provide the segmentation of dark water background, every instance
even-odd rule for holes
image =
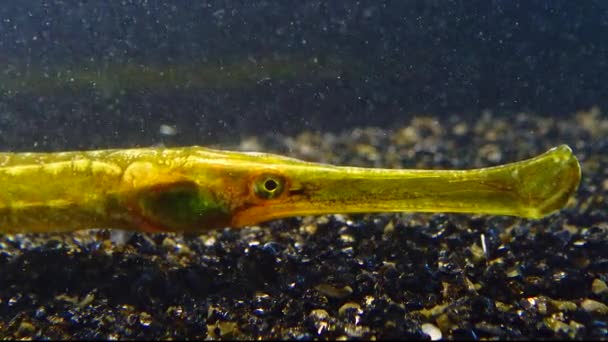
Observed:
[[[0,234],[0,338],[105,340],[110,339],[422,339],[439,333],[444,339],[605,339],[608,334],[608,215],[608,116],[600,112],[608,107],[608,1],[547,0],[543,1],[405,1],[286,1],[148,1],[0,0],[0,151],[45,151],[166,145],[259,146],[261,150],[343,165],[403,168],[464,168],[488,166],[529,158],[559,144],[569,144],[581,162],[582,178],[578,191],[564,209],[542,220],[455,214],[336,215],[292,218],[263,223],[258,227],[206,231],[199,234],[132,234],[114,230],[83,230],[68,234]],[[3,215],[13,210],[4,204]]]
[[[608,107],[608,2],[602,1],[246,1],[3,1],[0,7],[0,147],[4,150],[43,150],[143,146],[163,142],[167,144],[219,144],[253,134],[294,134],[303,130],[336,131],[366,125],[389,128],[408,121],[415,114],[477,116],[485,109],[504,116],[524,111],[562,118],[593,106]]]

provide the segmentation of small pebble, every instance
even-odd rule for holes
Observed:
[[[333,298],[343,298],[348,296],[354,291],[351,287],[347,285],[343,287],[338,287],[325,283],[316,286],[315,289],[324,295]]]
[[[323,309],[315,309],[311,311],[309,315],[317,320],[325,320],[329,318],[329,315],[327,311]]]
[[[598,313],[603,315],[608,314],[608,306],[605,304],[595,300],[591,299],[586,299],[581,303],[581,307],[586,311],[592,313]]]
[[[421,328],[424,333],[429,336],[432,341],[440,340],[442,338],[442,334],[440,329],[436,326],[433,324],[429,323],[425,323],[421,325]]]
[[[361,314],[362,312],[361,308],[359,304],[354,302],[347,302],[340,307],[338,311],[339,315],[344,316],[347,310],[355,310],[357,314]]]
[[[597,278],[593,280],[592,287],[592,291],[595,295],[599,295],[603,294],[608,293],[608,287],[606,283],[600,279],[598,278]]]

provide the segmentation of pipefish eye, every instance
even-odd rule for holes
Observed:
[[[282,193],[285,187],[285,180],[282,176],[268,174],[264,174],[256,179],[253,185],[253,190],[256,195],[260,198],[267,199],[271,199],[279,197]]]

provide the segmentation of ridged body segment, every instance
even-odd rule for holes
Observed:
[[[105,207],[108,192],[119,188],[123,172],[123,166],[111,161],[106,162],[94,159],[86,153],[74,152],[75,153],[43,154],[32,153],[22,154],[4,153],[0,155],[0,231],[9,232],[31,231],[40,232],[63,230],[69,230],[76,224],[95,225],[116,224],[109,217]],[[103,159],[103,154],[93,153],[94,157]]]

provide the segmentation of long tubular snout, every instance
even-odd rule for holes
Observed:
[[[234,225],[251,224],[252,220],[256,221],[289,216],[337,213],[392,212],[445,212],[519,216],[527,218],[541,218],[563,207],[577,188],[581,175],[579,163],[568,146],[562,145],[531,159],[500,166],[468,170],[402,170],[357,168],[351,167],[295,168],[288,174],[292,181],[289,188],[292,195],[267,207],[253,207],[235,216]]]

